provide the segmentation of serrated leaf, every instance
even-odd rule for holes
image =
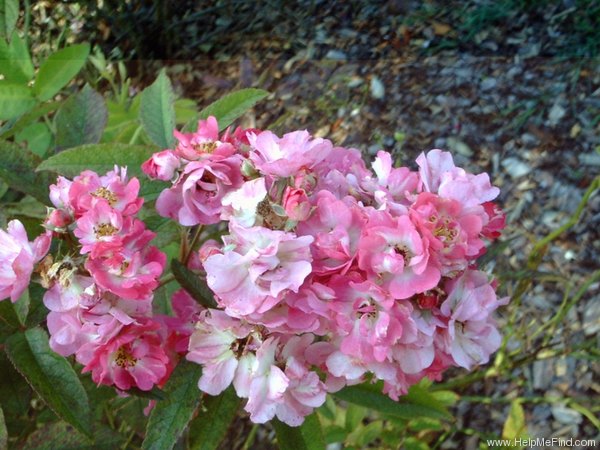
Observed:
[[[105,101],[103,97],[86,84],[82,90],[75,95],[68,98],[59,110],[55,116],[56,138],[56,145],[59,150],[72,147],[88,144],[94,144],[99,142],[101,138],[108,119],[108,113]]]
[[[448,418],[449,414],[442,412],[436,408],[432,408],[424,405],[410,403],[405,400],[398,402],[394,401],[379,391],[375,390],[377,387],[365,384],[360,385],[349,386],[333,394],[338,398],[345,401],[366,407],[372,410],[388,415],[404,419],[413,419],[417,417],[444,418]]]
[[[216,450],[226,435],[227,431],[237,414],[241,401],[232,387],[230,387],[218,396],[205,396],[203,402],[205,411],[197,416],[190,424],[189,438],[190,444],[190,450]]]
[[[24,41],[18,34],[14,34],[10,43],[0,38],[0,72],[6,81],[19,84],[25,84],[32,79],[34,72],[34,68],[26,45]]]
[[[201,393],[198,389],[197,384],[201,374],[201,366],[182,360],[175,369],[164,387],[165,399],[157,402],[149,417],[145,438],[142,445],[143,450],[167,450],[172,449],[191,419],[194,412],[199,405]]]
[[[322,450],[326,448],[325,441],[318,416],[315,412],[305,418],[304,422],[298,427],[292,427],[276,419],[272,421],[273,426],[275,430],[278,444],[280,450]]]
[[[219,125],[219,129],[223,130],[233,123],[233,121],[245,113],[261,100],[265,98],[269,93],[261,89],[249,88],[236,91],[226,95],[205,108],[199,114],[200,119],[205,119],[212,115],[216,117]]]
[[[0,38],[4,38],[10,40],[12,34],[14,30],[18,18],[19,8],[19,0],[0,0]]]
[[[31,389],[24,379],[15,369],[4,352],[0,352],[0,397],[2,400],[2,407],[8,416],[16,417],[24,415],[29,408],[32,393]]]
[[[34,97],[31,89],[24,85],[0,81],[0,120],[6,120],[15,118],[25,113],[34,107],[37,103]]]
[[[35,95],[41,101],[45,101],[50,99],[72,80],[78,73],[86,62],[91,47],[87,43],[69,46],[58,51],[49,56],[40,67],[36,77],[33,89]]]
[[[129,176],[136,176],[140,177],[142,175],[141,164],[147,160],[153,153],[154,149],[150,147],[124,144],[111,144],[104,143],[100,144],[89,144],[68,149],[43,161],[37,168],[37,171],[54,171],[67,177],[74,177],[84,170],[92,170],[100,174],[103,174],[113,169],[115,165],[123,167],[127,166]]]
[[[140,119],[146,133],[155,144],[164,149],[173,147],[175,143],[173,132],[175,125],[174,95],[171,83],[164,69],[163,69],[153,84],[146,88],[141,94],[140,111]]]
[[[166,397],[163,391],[155,387],[149,391],[144,391],[138,388],[133,387],[128,390],[127,393],[140,398],[154,400],[164,400]]]
[[[95,441],[93,444],[87,437],[80,433],[68,424],[64,422],[48,423],[30,435],[21,450],[54,450],[58,449],[63,450],[113,450],[119,448],[124,443],[125,437],[105,426],[98,426],[94,431],[94,437]]]
[[[48,336],[46,332],[37,327],[12,335],[5,343],[6,353],[15,367],[26,379],[31,386],[53,411],[64,420],[86,435],[91,436],[90,423],[90,409],[87,395],[74,370],[65,358],[53,352],[48,345]]]
[[[41,160],[38,156],[27,150],[11,142],[0,140],[0,177],[13,189],[30,195],[44,204],[49,205],[48,186],[55,182],[55,176],[48,173],[36,173],[36,167],[40,164]]]
[[[203,280],[179,261],[174,258],[171,262],[171,269],[174,276],[177,281],[194,299],[207,308],[216,308],[217,304],[214,298],[214,294],[210,289],[204,280]]]
[[[525,422],[525,415],[519,398],[517,398],[511,402],[509,413],[503,427],[502,436],[503,439],[508,439],[525,438],[527,433],[527,428]]]

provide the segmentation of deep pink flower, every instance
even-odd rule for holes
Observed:
[[[105,344],[98,347],[89,363],[84,367],[83,372],[92,372],[92,379],[98,384],[113,385],[122,390],[129,390],[132,386],[144,391],[149,391],[156,385],[161,385],[166,379],[172,369],[172,364],[162,347],[162,343],[156,331],[160,326],[148,319],[146,322],[140,325],[135,324],[127,326],[115,337]]]
[[[29,241],[26,231],[22,223],[17,220],[13,220],[8,223],[7,231],[0,230],[0,301],[10,297],[13,303],[17,301],[27,288],[35,265],[38,262],[45,256],[49,249],[51,241],[51,236],[49,231],[39,236],[32,242]]]
[[[91,253],[91,257],[96,257],[108,249],[117,249],[121,247],[123,238],[132,226],[132,219],[129,217],[123,218],[120,212],[111,207],[107,201],[99,200],[93,204],[90,210],[83,214],[76,222],[77,226],[73,233],[79,240],[82,245],[81,254]]]
[[[143,203],[143,198],[138,197],[140,186],[139,180],[135,178],[128,180],[126,168],[121,168],[116,167],[113,171],[109,172],[104,176],[100,176],[92,171],[86,170],[74,179],[69,189],[68,197],[70,206],[73,208],[76,219],[92,208],[93,204],[100,199],[105,200],[110,206],[118,211],[123,215],[132,215],[138,212]]]
[[[232,155],[236,152],[236,148],[229,142],[230,138],[228,134],[221,140],[219,138],[219,127],[216,118],[211,115],[208,119],[199,121],[197,131],[193,133],[182,133],[176,130],[173,133],[178,142],[174,153],[181,158],[190,161],[202,160],[216,157],[221,159]]]
[[[85,266],[90,273],[96,283],[104,289],[126,299],[141,300],[149,296],[158,285],[158,278],[162,272],[166,263],[166,255],[154,247],[147,244],[156,236],[153,232],[144,229],[144,224],[140,221],[135,221],[131,233],[124,237],[122,249],[107,249],[97,257],[91,257],[86,261]]]

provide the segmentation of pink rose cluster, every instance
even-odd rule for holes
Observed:
[[[152,316],[153,291],[158,287],[167,257],[155,247],[148,245],[155,235],[136,216],[144,201],[139,195],[140,184],[136,178],[128,179],[126,170],[116,168],[103,176],[88,170],[71,180],[60,176],[55,185],[50,186],[50,197],[55,208],[50,209],[45,226],[79,253],[59,254],[56,260],[48,260],[43,274],[43,283],[48,289],[43,298],[44,304],[50,311],[47,318],[51,349],[64,356],[75,355],[75,359],[84,366],[83,372],[91,372],[93,380],[98,384],[113,385],[120,390],[127,390],[133,387],[146,391],[163,384],[172,370],[175,360],[168,344],[169,332],[165,319]]]
[[[232,384],[239,397],[247,399],[245,408],[253,422],[262,423],[275,417],[292,426],[300,425],[306,416],[325,402],[326,394],[357,383],[382,380],[385,393],[395,400],[423,377],[438,380],[444,370],[453,365],[469,369],[487,362],[502,340],[491,313],[508,300],[496,297],[494,281],[476,267],[476,259],[486,251],[486,242],[498,237],[504,226],[504,215],[493,201],[499,194],[486,173],[475,175],[455,166],[451,154],[434,149],[417,157],[418,169],[394,168],[390,154],[380,151],[369,169],[357,149],[334,147],[331,142],[298,130],[279,137],[269,131],[238,130],[220,135],[217,121],[211,116],[193,133],[176,133],[177,148],[156,153],[142,168],[152,178],[172,181],[172,186],[162,192],[156,204],[159,213],[187,226],[227,223],[227,231],[217,224],[211,232],[223,234],[221,243],[208,239],[199,250],[200,271],[217,300],[218,309],[197,307],[188,313],[195,323],[186,325],[187,359],[203,366],[199,389],[215,396]],[[95,244],[87,225],[79,232],[93,257]],[[97,216],[109,213],[101,210],[85,221],[98,222]],[[91,272],[101,271],[105,265],[88,265]],[[174,300],[180,303],[188,294],[180,291]],[[120,221],[109,219],[115,228],[126,228]],[[99,284],[106,290],[108,276]]]

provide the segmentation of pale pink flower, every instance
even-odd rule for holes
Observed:
[[[296,293],[311,271],[311,259],[309,246],[313,239],[310,235],[298,237],[294,234],[276,230],[271,230],[261,227],[244,228],[231,225],[231,235],[224,238],[225,245],[223,254],[215,254],[206,259],[204,266],[207,273],[207,282],[212,291],[216,294],[228,313],[237,316],[266,311],[281,301],[282,296],[288,289]]]
[[[267,191],[264,178],[258,178],[243,183],[240,188],[225,195],[222,200],[223,208],[221,214],[221,220],[230,220],[244,227],[251,227],[257,224],[257,207],[267,196]]]
[[[313,271],[317,274],[330,274],[336,272],[344,273],[350,268],[354,261],[357,253],[361,231],[366,221],[366,216],[357,203],[349,196],[340,201],[327,191],[319,191],[316,197],[316,208],[309,219],[298,224],[297,231],[298,235],[314,236],[314,243],[310,246],[313,257]]]
[[[293,176],[302,169],[310,169],[326,158],[332,147],[331,142],[320,138],[314,138],[306,131],[297,131],[285,134],[281,139],[269,131],[264,131],[259,134],[249,133],[248,138],[253,151],[250,152],[250,157],[256,168],[264,175],[281,178]]]
[[[301,336],[293,336],[284,346],[278,359],[285,362],[284,374],[288,379],[288,385],[285,391],[281,402],[276,406],[276,415],[279,420],[291,426],[298,426],[302,424],[304,418],[325,402],[327,393],[325,384],[320,380],[318,374],[310,369],[305,357],[308,347],[312,344],[314,337],[310,334],[305,334]]]
[[[207,310],[200,313],[195,329],[189,339],[189,350],[186,359],[203,365],[203,372],[198,384],[199,389],[211,395],[217,395],[227,388],[233,381],[238,370],[239,357],[250,349],[242,342],[252,333],[252,328],[239,320],[230,317],[221,310]]]
[[[271,337],[264,342],[256,352],[256,357],[253,363],[251,374],[251,379],[247,394],[248,401],[244,409],[250,414],[250,419],[255,423],[265,423],[273,418],[279,405],[284,401],[284,394],[289,385],[290,381],[283,371],[276,365],[275,356],[278,345],[278,339]],[[238,395],[242,396],[238,391]]]
[[[49,311],[46,322],[50,336],[49,344],[51,349],[55,352],[63,356],[69,356],[75,353],[85,341],[82,331],[82,322],[79,316],[77,308],[64,312]]]
[[[448,296],[439,309],[443,315],[448,318],[447,331],[443,335],[445,349],[452,357],[457,365],[470,369],[475,365],[487,363],[490,355],[500,347],[501,337],[491,316],[492,312],[500,306],[507,303],[508,299],[498,299],[493,288],[484,272],[472,270],[467,270],[459,277],[448,281],[444,286]]]
[[[39,236],[32,242],[29,241],[26,231],[22,223],[17,220],[13,220],[8,223],[7,231],[0,230],[0,301],[10,297],[13,303],[17,301],[29,285],[30,279],[34,269],[34,265],[38,262],[45,256],[49,249],[51,241],[51,236],[49,231]]]

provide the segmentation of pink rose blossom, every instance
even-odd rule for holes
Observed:
[[[172,188],[164,190],[157,199],[156,206],[157,210],[161,216],[171,218],[183,225],[190,226],[201,224],[211,224],[219,222],[222,208],[222,200],[225,195],[241,186],[242,178],[240,171],[241,157],[235,155],[228,158],[216,160],[197,161],[188,163],[184,169],[180,178]]]
[[[83,372],[92,372],[92,378],[97,384],[114,385],[120,389],[125,390],[136,387],[144,391],[149,391],[156,385],[161,385],[168,376],[172,369],[171,362],[161,346],[161,341],[156,332],[158,325],[151,321],[147,321],[142,325],[131,325],[124,328],[119,335],[97,348],[91,360],[84,368]]]
[[[51,237],[49,232],[44,233],[31,242],[29,240],[23,224],[17,220],[13,220],[8,223],[7,231],[0,230],[0,301],[10,297],[13,303],[17,301],[29,285],[30,279],[34,269],[34,265],[38,262],[45,256],[49,249],[51,241]]]
[[[259,227],[245,229],[232,225],[231,230],[232,234],[224,238],[225,246],[223,254],[215,254],[206,259],[204,266],[207,273],[207,282],[209,286],[218,297],[228,313],[237,316],[266,311],[281,301],[281,295],[289,290],[296,293],[311,270],[311,260],[309,246],[313,239],[310,235],[298,237],[291,233]]]
[[[152,179],[156,179],[164,181],[168,181],[172,179],[180,165],[180,160],[172,150],[164,150],[164,151],[153,154],[151,158],[142,164],[141,170]]]
[[[291,220],[300,221],[306,220],[309,216],[311,211],[311,206],[306,192],[302,189],[293,188],[289,186],[284,191],[282,202],[282,205],[287,215]]]
[[[372,277],[380,279],[393,296],[398,299],[406,299],[417,293],[433,288],[438,284],[441,274],[436,262],[430,256],[429,242],[419,234],[415,226],[407,215],[394,218],[384,211],[376,211],[371,214],[361,237],[358,254],[359,267],[367,272]]]
[[[293,176],[302,169],[308,169],[312,168],[326,157],[332,148],[331,142],[320,138],[312,138],[307,131],[298,131],[285,134],[281,139],[269,131],[264,131],[258,135],[251,133],[248,136],[250,144],[253,150],[250,154],[250,159],[262,174],[273,177],[286,177]]]

